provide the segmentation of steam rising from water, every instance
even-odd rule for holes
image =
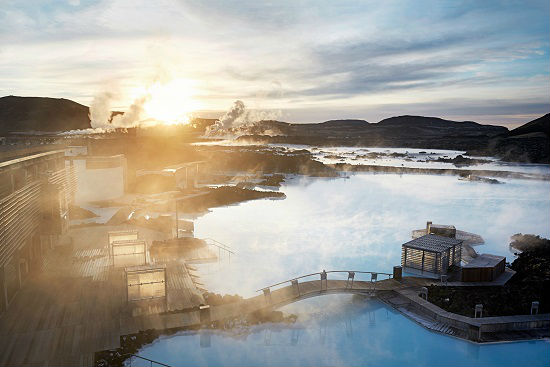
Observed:
[[[152,119],[144,119],[145,112],[144,105],[152,97],[148,94],[144,95],[134,100],[128,111],[122,114],[112,115],[112,102],[117,96],[111,92],[104,92],[95,96],[89,108],[89,116],[91,124],[91,128],[77,130],[73,130],[61,133],[61,135],[104,134],[119,128],[146,127],[155,126],[163,122]]]
[[[247,109],[243,101],[239,100],[236,100],[228,111],[218,120],[212,125],[207,128],[205,136],[237,136],[245,134],[260,121],[265,120],[275,120],[281,117],[281,112],[279,111],[253,110]]]
[[[125,113],[112,116],[112,101],[116,96],[110,92],[104,92],[95,96],[90,107],[89,117],[91,122],[92,129],[104,129],[127,128],[142,126],[152,126],[159,122],[154,123],[154,120],[144,120],[145,110],[144,106],[151,98],[150,94],[143,95],[136,98]]]

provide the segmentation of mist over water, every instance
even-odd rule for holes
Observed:
[[[516,180],[504,180],[505,184],[496,185],[474,182],[460,181],[454,176],[366,174],[354,174],[346,178],[327,179],[297,177],[286,182],[281,189],[288,197],[284,200],[263,200],[246,202],[239,205],[214,209],[195,222],[196,236],[213,238],[231,246],[237,253],[231,261],[201,266],[202,280],[209,290],[222,293],[236,293],[246,296],[254,295],[256,290],[271,284],[322,270],[361,270],[391,273],[393,266],[400,264],[401,244],[410,240],[412,230],[423,228],[428,220],[441,224],[454,224],[458,229],[479,234],[485,239],[486,245],[475,246],[478,253],[492,253],[506,256],[508,261],[514,261],[508,246],[510,236],[519,232],[550,237],[550,183],[542,181]]]
[[[196,332],[184,332],[168,337],[164,337],[140,350],[139,355],[173,365],[184,366],[196,365],[243,366],[358,366],[362,365],[377,366],[455,366],[459,365],[476,366],[516,366],[524,363],[528,354],[529,366],[546,366],[549,358],[549,341],[507,343],[479,345],[428,331],[377,300],[354,300],[350,295],[329,295],[303,301],[287,306],[283,310],[298,313],[300,319],[294,324],[266,324],[244,329],[217,332],[208,330]],[[140,361],[134,360],[132,365],[139,365]]]
[[[487,243],[476,247],[476,251],[505,255],[510,262],[514,258],[508,247],[510,235],[520,232],[550,237],[550,182],[510,179],[499,185],[462,181],[453,176],[374,174],[358,173],[345,178],[308,178],[296,175],[279,189],[287,195],[286,200],[257,200],[215,209],[195,221],[196,237],[210,237],[229,245],[238,253],[230,261],[224,255],[220,263],[199,266],[201,280],[210,291],[226,294],[236,293],[246,297],[256,295],[256,290],[271,284],[322,270],[361,270],[391,273],[392,267],[400,263],[401,244],[409,240],[413,229],[423,228],[428,220],[442,224],[454,224],[458,229],[481,234]],[[347,366],[360,365],[387,366],[401,365],[422,366],[426,365],[517,366],[528,360],[531,366],[547,366],[550,359],[550,346],[548,340],[480,345],[428,331],[377,300],[346,295],[329,295],[305,300],[285,306],[280,310],[298,315],[296,324],[268,324],[222,331],[183,332],[170,337],[163,337],[141,349],[139,355],[173,365]]]

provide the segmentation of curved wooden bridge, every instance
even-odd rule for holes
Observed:
[[[258,290],[261,294],[244,300],[238,303],[222,305],[210,308],[210,321],[219,320],[234,317],[269,308],[276,308],[305,299],[330,294],[355,294],[374,295],[381,291],[390,291],[403,287],[403,284],[392,279],[392,274],[374,272],[333,270],[335,271],[325,271],[309,274],[274,284]]]
[[[388,287],[387,280],[391,280],[392,274],[360,271],[348,271],[337,270],[333,271],[324,271],[305,275],[268,286],[256,291],[263,292],[265,304],[272,306],[278,306],[294,302],[303,299],[333,293],[350,293],[375,294],[378,285],[378,290],[389,290],[394,288]],[[377,279],[380,277],[386,278],[385,281]],[[359,280],[360,277],[369,279]],[[318,279],[307,280],[306,279],[316,278]]]
[[[156,315],[149,315],[124,319],[121,323],[121,335],[135,334],[141,330],[154,329],[160,330],[193,326],[218,321],[234,319],[254,312],[276,308],[308,298],[332,294],[361,294],[375,296],[380,293],[410,287],[402,282],[397,281],[392,278],[392,274],[360,271],[326,271],[309,274],[267,286],[258,290],[258,295],[238,302],[203,308],[193,312]]]

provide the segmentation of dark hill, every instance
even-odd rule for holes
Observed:
[[[319,123],[303,124],[296,124],[277,121],[260,121],[242,130],[247,134],[243,139],[265,143],[284,143],[327,146],[368,146],[463,150],[475,155],[496,156],[509,161],[548,163],[550,159],[550,113],[511,131],[502,126],[484,125],[471,121],[452,121],[435,117],[413,116],[408,115],[392,117],[373,123],[357,119],[331,120]],[[39,131],[50,132],[89,128],[88,107],[69,100],[52,98],[7,96],[0,98],[0,135],[10,132]],[[204,133],[206,127],[212,125],[215,119],[193,119],[191,127],[197,134]]]
[[[422,148],[462,150],[479,149],[486,147],[489,140],[498,136],[506,136],[510,132],[504,126],[484,125],[469,121],[462,122],[446,120],[434,117],[412,116],[407,116],[394,117],[383,120],[378,123],[370,123],[364,120],[351,119],[347,120],[332,120],[319,123],[301,124],[286,124],[279,122],[279,131],[283,134],[273,134],[262,131],[273,130],[274,121],[266,122],[258,122],[253,129],[249,129],[247,139],[254,140],[254,135],[271,135],[267,137],[258,137],[258,141],[265,142],[336,146],[366,146]]]
[[[511,131],[507,135],[496,137],[490,140],[485,148],[472,151],[473,154],[488,155],[497,156],[504,160],[534,163],[550,163],[550,113],[527,123]]]
[[[331,120],[320,123],[314,125],[318,125],[322,127],[341,128],[363,128],[368,126],[369,124],[368,122],[364,120],[350,119],[346,119],[344,120]]]
[[[0,98],[0,133],[24,131],[40,131],[51,132],[90,128],[90,121],[88,115],[89,110],[87,106],[82,105],[70,100],[52,98],[7,96]]]
[[[550,137],[550,114],[546,114],[546,115],[531,121],[517,128],[510,131],[510,136],[514,136],[533,133],[538,133],[543,132],[546,136]]]
[[[405,115],[401,116],[393,117],[382,120],[378,123],[379,126],[387,128],[387,127],[398,128],[404,133],[406,133],[408,129],[427,129],[427,133],[433,132],[442,133],[446,131],[455,133],[460,131],[460,135],[482,135],[493,136],[508,133],[508,129],[502,126],[488,125],[484,125],[471,121],[457,121],[447,120],[435,117],[429,117]]]

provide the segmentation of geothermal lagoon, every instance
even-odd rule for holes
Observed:
[[[290,175],[280,189],[287,197],[283,200],[259,200],[214,209],[195,220],[196,237],[213,238],[230,246],[237,254],[230,259],[224,258],[218,263],[200,265],[201,280],[211,292],[249,297],[265,286],[323,270],[360,270],[391,273],[392,266],[400,264],[401,244],[410,240],[411,230],[423,228],[428,220],[443,224],[453,224],[458,229],[479,234],[484,238],[485,244],[474,247],[478,253],[491,253],[506,256],[509,263],[515,258],[509,247],[509,236],[521,232],[550,237],[550,182],[537,180],[502,179],[503,184],[462,181],[452,176],[379,174],[356,173],[337,178],[314,178]],[[281,308],[282,312],[297,314],[296,324],[269,324],[226,331],[183,332],[161,338],[141,349],[138,355],[174,365],[403,365],[468,365],[503,366],[520,364],[529,356],[530,365],[547,365],[550,358],[550,345],[548,340],[479,345],[428,331],[377,300],[343,295],[332,295],[301,301]],[[534,167],[506,166],[505,170],[532,171]],[[536,171],[546,173],[548,166],[537,166]],[[136,359],[132,365],[140,365]]]
[[[141,356],[172,365],[184,366],[205,365],[228,366],[240,365],[247,366],[356,366],[360,365],[381,366],[426,366],[430,365],[451,366],[461,365],[476,366],[513,366],[522,365],[528,355],[530,366],[548,366],[550,342],[546,341],[527,341],[481,345],[430,332],[377,300],[355,301],[352,296],[329,295],[298,302],[281,309],[297,314],[301,320],[292,325],[268,324],[252,327],[245,330],[184,332],[168,337],[162,337],[139,352]],[[132,366],[144,365],[145,361],[131,359]]]

